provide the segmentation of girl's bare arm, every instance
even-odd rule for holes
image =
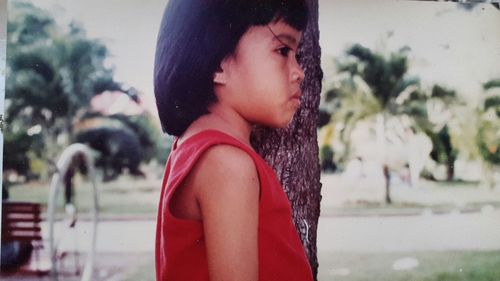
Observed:
[[[227,280],[258,281],[258,244],[257,240],[259,196],[260,190],[258,174],[252,159],[248,154],[237,148],[226,145],[220,145],[210,149],[203,155],[190,175],[194,185],[196,197],[200,208],[204,227],[210,280],[223,281]]]

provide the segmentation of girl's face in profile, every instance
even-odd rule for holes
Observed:
[[[275,127],[285,127],[289,123],[300,104],[300,85],[305,76],[296,59],[296,51],[301,38],[301,33],[282,21],[278,21],[264,26],[253,26],[242,36],[233,55],[226,58],[221,64],[224,75],[225,88],[229,94],[225,96],[227,102],[245,119],[250,122]]]

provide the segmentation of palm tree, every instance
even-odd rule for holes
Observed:
[[[421,99],[423,95],[419,91],[419,80],[407,77],[408,64],[407,57],[408,47],[384,56],[356,43],[346,51],[347,59],[338,63],[338,72],[347,77],[334,89],[326,92],[325,99],[332,100],[338,97],[343,97],[341,104],[334,106],[338,110],[334,110],[333,120],[342,122],[344,127],[341,138],[347,141],[353,128],[358,121],[374,116],[377,120],[376,130],[379,149],[383,153],[386,149],[386,138],[387,121],[390,116],[403,115],[419,116],[424,114],[412,104]],[[385,177],[386,203],[391,203],[389,166],[386,161],[382,160],[382,170]]]

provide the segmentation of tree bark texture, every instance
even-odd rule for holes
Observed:
[[[274,169],[291,203],[293,218],[299,232],[311,265],[316,280],[318,268],[316,240],[317,236],[317,228],[320,211],[321,194],[320,171],[317,136],[317,124],[319,116],[319,108],[321,85],[323,74],[320,64],[320,56],[318,18],[318,0],[307,0],[309,11],[309,23],[303,35],[303,39],[299,51],[302,59],[300,63],[305,72],[305,78],[302,84],[302,90],[301,105],[290,125],[285,129],[272,129],[260,127],[255,128],[252,137],[252,143],[256,150]]]

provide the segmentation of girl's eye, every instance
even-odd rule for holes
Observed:
[[[301,61],[301,56],[302,58],[301,54],[297,53],[296,52],[295,57],[296,61],[299,62]]]
[[[284,57],[288,57],[289,54],[291,50],[290,48],[285,46],[286,47],[283,47],[279,49],[278,50],[279,54],[283,56]]]

